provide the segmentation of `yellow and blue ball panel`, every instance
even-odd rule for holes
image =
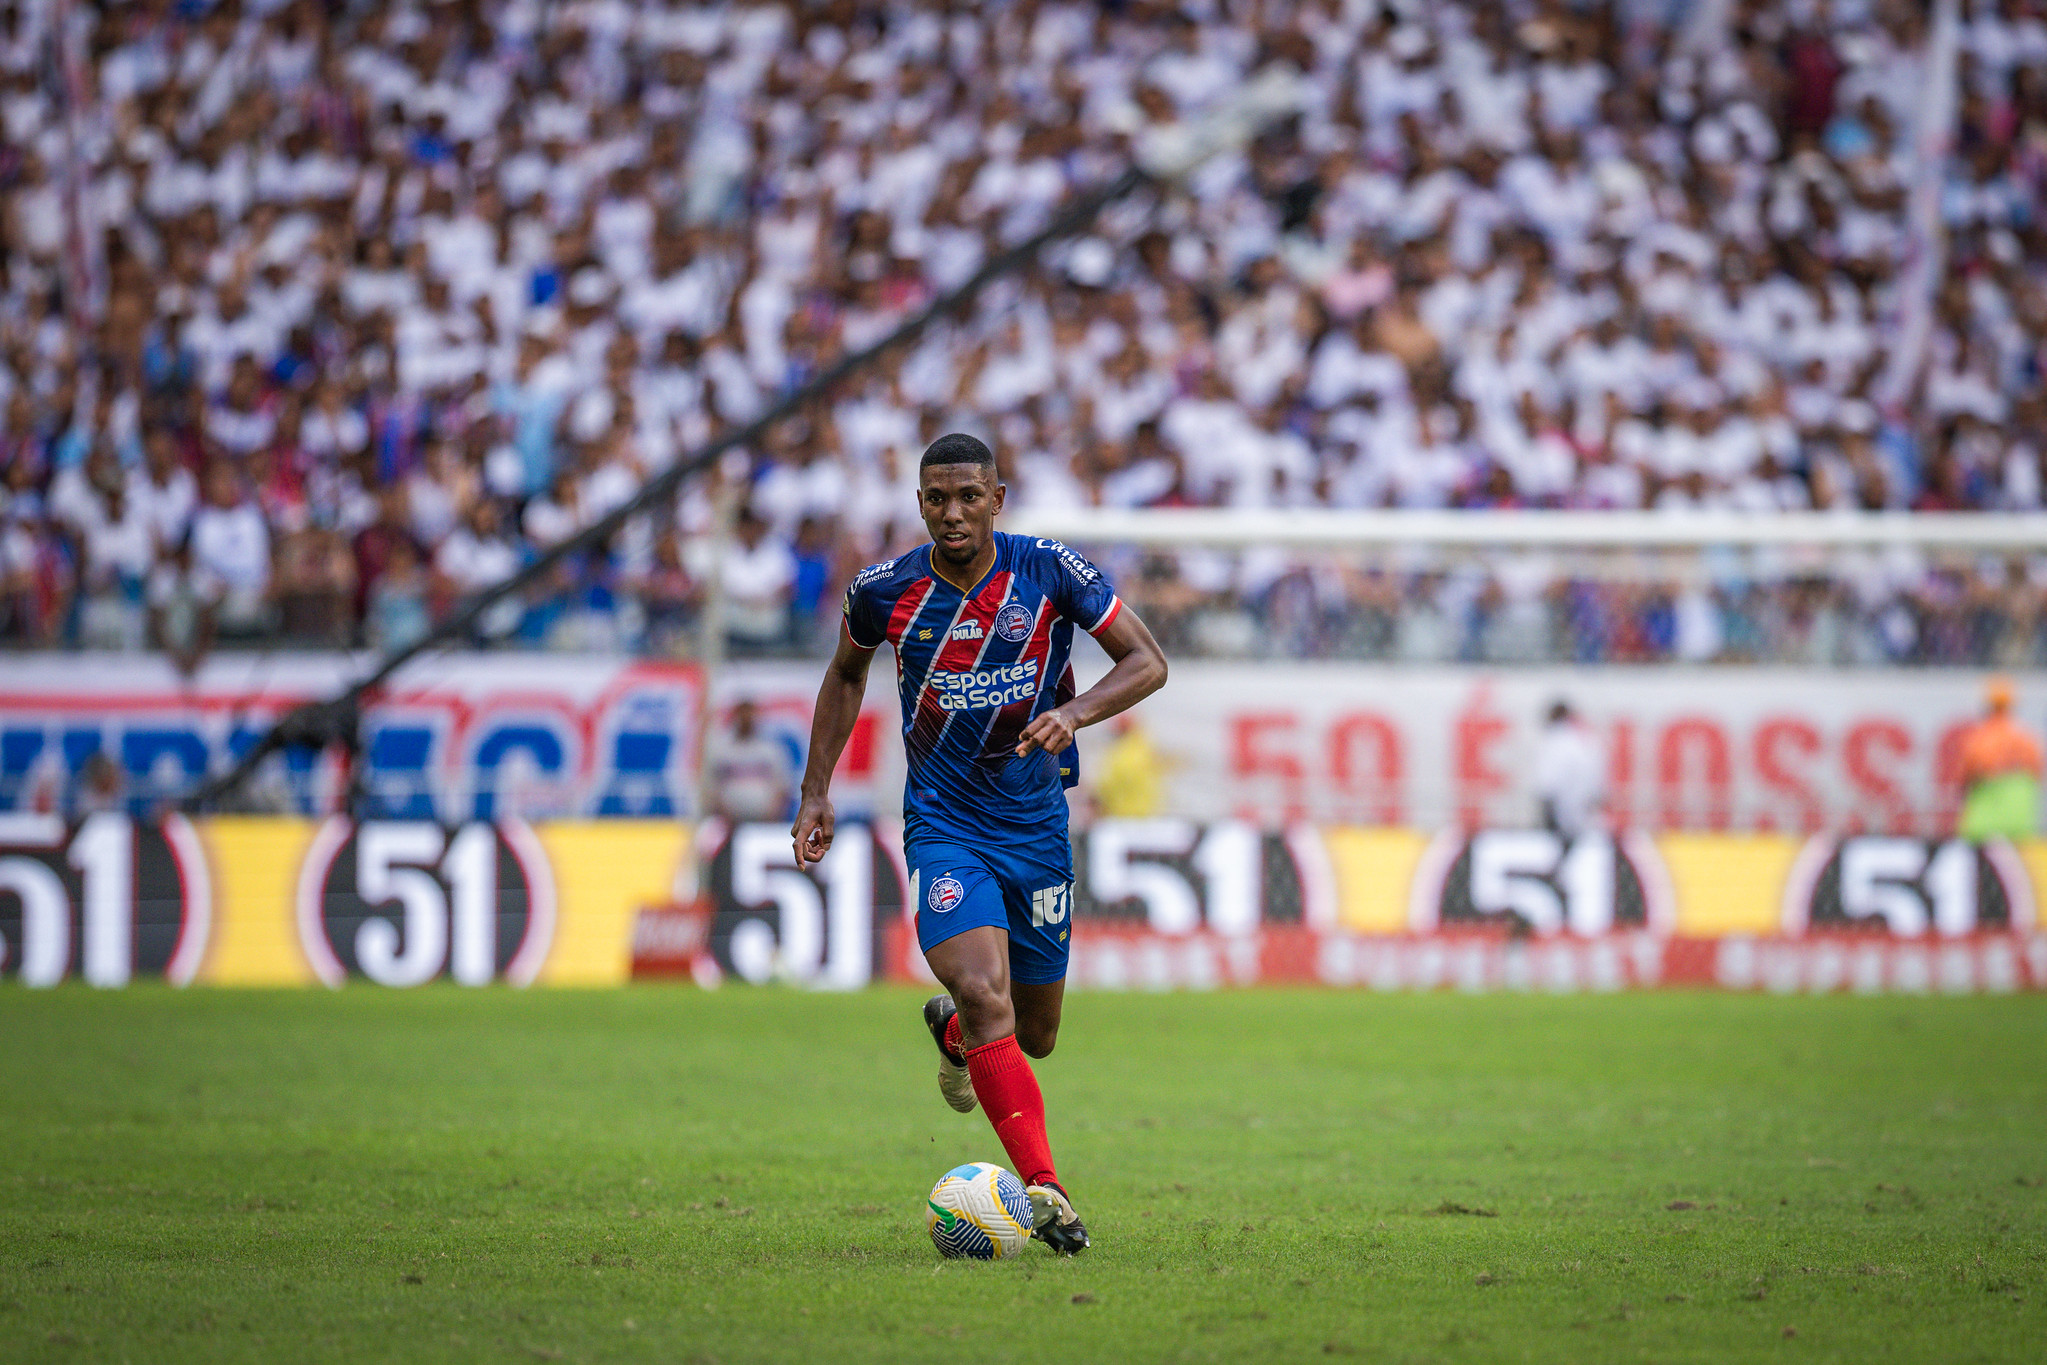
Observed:
[[[1020,1250],[1029,1238],[1033,1220],[1029,1200],[1022,1183],[1009,1171],[988,1163],[967,1163],[943,1175],[927,1199],[929,1232],[939,1252],[948,1258],[997,1259]]]

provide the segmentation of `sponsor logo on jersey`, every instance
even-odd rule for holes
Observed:
[[[1075,579],[1083,585],[1095,582],[1100,576],[1099,571],[1083,557],[1059,541],[1041,538],[1037,543],[1038,547],[1052,552]]]
[[[933,633],[932,629],[925,628],[919,630],[918,637],[919,641],[928,641],[932,639]]]
[[[928,907],[935,913],[943,914],[955,909],[964,899],[964,888],[961,882],[949,875],[935,879],[929,886],[926,899]]]
[[[927,684],[936,690],[939,710],[956,711],[1005,706],[1034,697],[1038,689],[1039,662],[1032,658],[1014,664],[959,672],[935,671]]]
[[[948,638],[952,641],[974,641],[983,639],[983,631],[978,621],[966,620],[952,628]]]
[[[996,633],[1004,640],[1012,643],[1022,641],[1030,632],[1034,619],[1034,613],[1021,603],[1013,602],[1004,606],[997,614],[993,622]]]
[[[890,561],[866,567],[859,572],[852,581],[849,589],[858,589],[889,575],[896,567],[897,561]]]

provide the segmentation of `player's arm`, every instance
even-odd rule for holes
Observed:
[[[819,862],[832,845],[835,816],[829,793],[830,780],[861,710],[869,668],[875,650],[855,644],[846,626],[842,624],[837,650],[825,674],[815,704],[807,762],[800,789],[800,805],[792,831],[799,868]]]
[[[1113,661],[1113,667],[1099,682],[1063,705],[1039,715],[1025,729],[1014,753],[1021,758],[1039,747],[1056,756],[1071,746],[1077,730],[1122,713],[1165,684],[1168,668],[1161,648],[1136,613],[1125,604],[1096,638]]]

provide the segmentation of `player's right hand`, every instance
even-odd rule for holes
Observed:
[[[800,870],[821,861],[832,845],[835,825],[835,813],[830,799],[824,796],[804,797],[791,830],[794,845],[794,854]]]

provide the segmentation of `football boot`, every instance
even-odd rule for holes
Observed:
[[[951,1108],[960,1113],[971,1113],[979,1104],[968,1070],[961,1058],[955,1056],[946,1046],[945,1039],[948,1023],[958,1011],[950,995],[940,994],[929,999],[923,1008],[924,1019],[940,1055],[938,1082],[942,1097]]]
[[[1089,1234],[1063,1189],[1054,1183],[1028,1185],[1026,1192],[1032,1207],[1034,1222],[1033,1238],[1044,1242],[1060,1255],[1071,1256],[1090,1246]]]

